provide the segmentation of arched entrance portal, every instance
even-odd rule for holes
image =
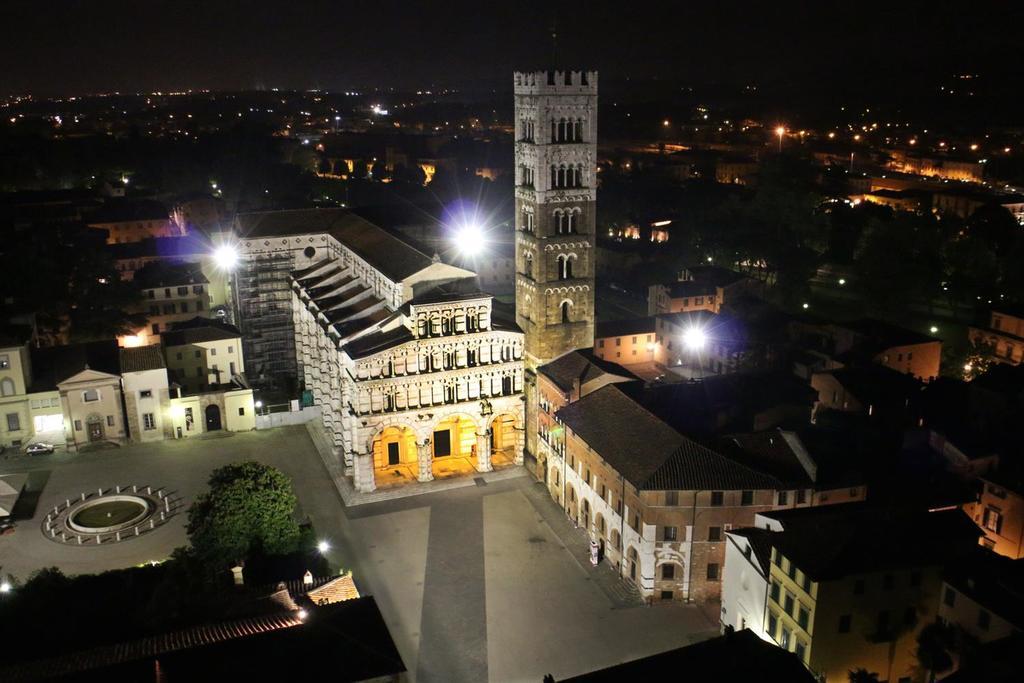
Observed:
[[[417,481],[418,473],[418,453],[415,433],[410,427],[388,426],[373,439],[372,447],[375,484],[377,488],[386,488],[390,486],[405,484]]]
[[[216,405],[211,404],[206,407],[205,412],[206,431],[216,431],[222,429],[220,408]]]
[[[477,471],[477,451],[478,447],[477,422],[472,416],[465,414],[455,414],[447,417],[435,425],[431,437],[432,472],[435,479],[469,474]]]
[[[494,469],[503,467],[515,465],[516,449],[518,437],[516,430],[516,417],[512,414],[503,414],[495,416],[491,423],[491,462]]]

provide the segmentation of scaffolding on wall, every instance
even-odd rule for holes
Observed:
[[[291,300],[292,294],[288,275],[294,268],[294,260],[291,254],[254,255],[241,263],[236,275],[237,300],[240,328],[243,334],[246,368],[250,379],[257,387],[281,386],[288,382],[296,382],[300,374],[296,352]]]

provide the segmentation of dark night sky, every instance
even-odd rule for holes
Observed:
[[[955,72],[980,71],[993,78],[1022,75],[1021,2],[894,0],[890,3],[701,1],[596,3],[590,1],[418,2],[319,0],[0,0],[0,93],[49,94],[191,88],[231,89],[264,87],[341,89],[376,85],[402,87],[505,85],[513,68],[544,67],[550,62],[550,19],[559,8],[559,63],[597,67],[605,78],[654,77],[703,82],[782,84],[841,90],[852,85],[914,83]]]

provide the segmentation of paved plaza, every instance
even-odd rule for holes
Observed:
[[[23,578],[38,567],[58,565],[67,573],[97,572],[165,558],[173,548],[186,543],[184,513],[143,537],[101,547],[68,547],[46,540],[39,529],[47,507],[78,493],[118,485],[163,486],[189,502],[205,488],[210,471],[226,463],[251,459],[275,465],[292,477],[303,515],[308,515],[320,535],[331,542],[331,565],[352,569],[362,592],[375,596],[414,681],[538,681],[548,672],[559,678],[690,643],[714,634],[717,626],[695,607],[675,605],[642,606],[633,591],[606,566],[590,567],[583,532],[573,528],[539,484],[520,476],[345,509],[304,427],[286,427],[273,430],[132,447],[73,456],[67,454],[0,460],[0,473],[26,472],[39,495],[33,518],[21,521],[15,534],[0,538],[0,571]]]

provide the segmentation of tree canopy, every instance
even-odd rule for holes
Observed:
[[[296,499],[289,477],[274,467],[251,461],[228,465],[213,471],[209,481],[210,490],[196,498],[188,514],[187,530],[193,550],[200,559],[216,570],[220,570],[255,553],[284,554],[296,551],[301,541],[301,529],[294,517]]]

